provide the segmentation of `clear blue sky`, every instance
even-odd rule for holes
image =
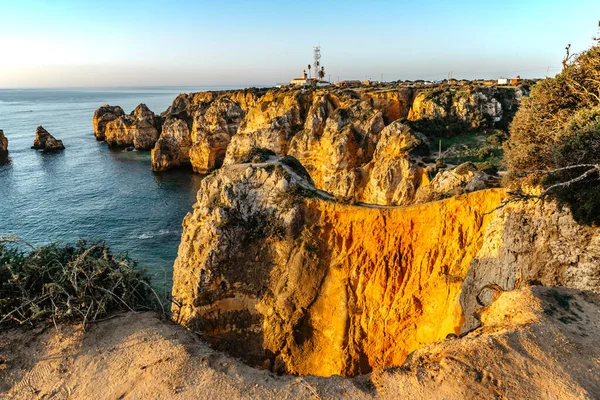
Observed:
[[[456,78],[513,76],[534,77],[544,76],[549,65],[551,74],[559,71],[565,44],[572,43],[572,50],[579,51],[591,46],[600,14],[600,0],[441,1],[327,0],[282,1],[260,0],[167,1],[0,0],[0,87],[184,85],[267,85],[285,81],[299,75],[312,58],[312,46],[320,44],[322,48],[322,63],[331,79],[379,79],[382,73],[385,80],[445,78],[450,70]]]

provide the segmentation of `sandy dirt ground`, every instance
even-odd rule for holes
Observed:
[[[211,349],[199,336],[152,313],[126,313],[92,325],[84,333],[80,325],[64,324],[44,327],[11,329],[0,333],[0,399],[234,399],[241,398],[264,399],[407,398],[416,399],[557,399],[600,398],[600,299],[592,293],[558,288],[531,287],[503,294],[480,315],[483,326],[461,338],[450,338],[415,351],[402,366],[388,368],[355,378],[298,376],[277,376],[268,371],[252,368],[235,359]]]

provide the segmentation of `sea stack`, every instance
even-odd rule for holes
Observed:
[[[105,104],[96,110],[94,114],[92,124],[93,122],[94,132],[97,141],[105,141],[105,133],[106,125],[110,122],[126,114],[120,106],[112,106]]]
[[[8,140],[4,134],[3,130],[0,129],[0,164],[4,163],[7,161],[8,157]]]
[[[58,140],[51,135],[48,131],[41,126],[38,126],[36,130],[36,137],[33,144],[32,149],[42,150],[47,151],[53,151],[62,150],[65,148],[61,140]]]

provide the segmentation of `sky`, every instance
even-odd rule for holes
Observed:
[[[128,86],[246,86],[282,83],[301,75],[302,69],[312,62],[313,46],[320,45],[327,79],[371,79],[376,80],[421,79],[430,80],[446,78],[451,71],[454,78],[542,77],[559,73],[565,45],[571,43],[573,52],[582,51],[591,46],[600,16],[600,0],[443,1],[325,0],[318,1],[224,0],[219,1],[157,0],[131,1],[123,0],[0,0],[0,88]]]

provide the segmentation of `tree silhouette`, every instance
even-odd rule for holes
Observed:
[[[318,78],[322,80],[325,76],[325,72],[324,67],[320,67],[322,68],[318,71]]]

